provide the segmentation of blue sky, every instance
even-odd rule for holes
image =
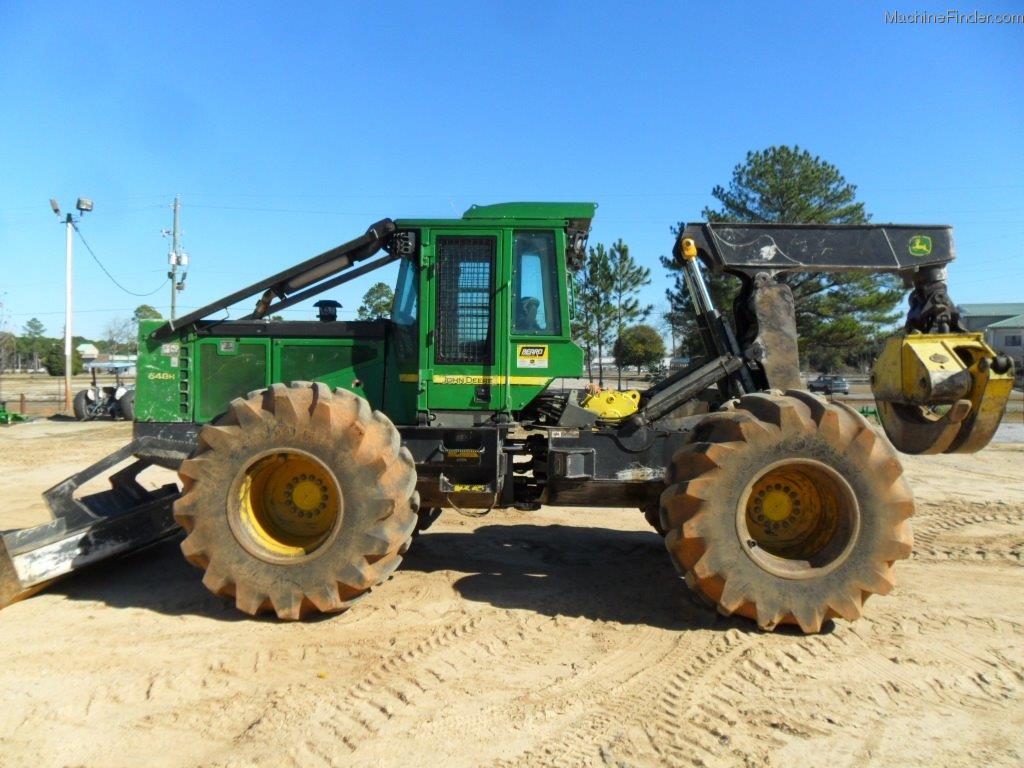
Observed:
[[[590,242],[624,239],[655,276],[644,298],[662,309],[665,279],[657,258],[671,247],[670,225],[698,218],[714,184],[724,183],[747,151],[778,143],[799,144],[840,167],[876,220],[955,224],[959,256],[950,273],[956,301],[1024,301],[1024,25],[890,25],[883,10],[920,11],[927,4],[817,3],[564,3],[299,4],[285,13],[280,3],[0,3],[0,289],[8,331],[37,315],[56,336],[63,325],[63,232],[46,204],[52,195],[68,208],[79,194],[95,199],[81,229],[100,258],[134,292],[152,291],[164,278],[171,199],[180,192],[191,279],[180,304],[193,307],[361,233],[371,221],[384,217],[455,216],[471,204],[518,200],[595,200],[600,206]],[[76,242],[75,331],[93,337],[144,300],[166,310],[168,289],[142,300],[117,290]],[[352,314],[373,275],[333,293]],[[1024,6],[983,2],[978,10],[1024,12]]]

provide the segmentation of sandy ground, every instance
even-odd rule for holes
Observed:
[[[246,619],[205,590],[172,541],[72,579],[0,613],[0,766],[654,766],[659,765],[1018,766],[1024,757],[1024,444],[1000,443],[975,456],[907,459],[907,467],[919,501],[916,554],[897,569],[901,584],[891,596],[870,601],[865,619],[813,637],[761,633],[744,621],[722,618],[690,601],[660,542],[635,510],[546,509],[536,513],[497,512],[475,521],[448,512],[417,541],[397,575],[345,616],[299,624]],[[0,468],[6,485],[0,527],[14,527],[41,520],[38,492],[123,443],[128,425],[43,422],[0,430]]]

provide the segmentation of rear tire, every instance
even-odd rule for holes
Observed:
[[[74,396],[73,403],[73,412],[75,419],[82,421],[92,419],[88,409],[88,390],[81,390]]]
[[[677,452],[669,468],[661,504],[661,522],[668,531],[665,544],[689,587],[714,602],[721,613],[748,616],[768,631],[780,624],[797,624],[806,634],[820,631],[823,622],[834,617],[856,620],[870,594],[887,594],[894,585],[892,562],[909,556],[913,541],[908,519],[915,505],[895,451],[857,412],[841,404],[833,404],[802,390],[792,390],[783,395],[745,395],[732,410],[711,415],[697,426],[693,443]]]
[[[133,389],[124,394],[118,402],[122,418],[128,421],[134,421],[135,415],[134,405],[135,393]]]
[[[228,414],[200,431],[197,452],[178,469],[185,488],[174,506],[174,518],[189,534],[180,546],[188,561],[205,570],[203,582],[215,594],[233,597],[239,610],[252,615],[272,610],[282,619],[297,619],[314,612],[341,612],[394,573],[408,547],[417,518],[416,472],[411,454],[401,446],[398,431],[383,413],[372,411],[366,400],[344,389],[331,390],[324,384],[293,383],[289,388],[281,384],[231,403]]]

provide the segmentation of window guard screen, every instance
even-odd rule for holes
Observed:
[[[471,237],[440,236],[436,239],[437,274],[436,362],[450,364],[492,364],[493,274],[497,239],[491,236]]]

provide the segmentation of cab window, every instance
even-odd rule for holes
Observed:
[[[408,326],[415,324],[417,318],[418,304],[418,277],[416,267],[410,259],[402,259],[394,296],[391,318],[397,325]]]
[[[513,234],[513,332],[522,335],[561,335],[561,327],[555,237],[554,232],[518,231]]]

